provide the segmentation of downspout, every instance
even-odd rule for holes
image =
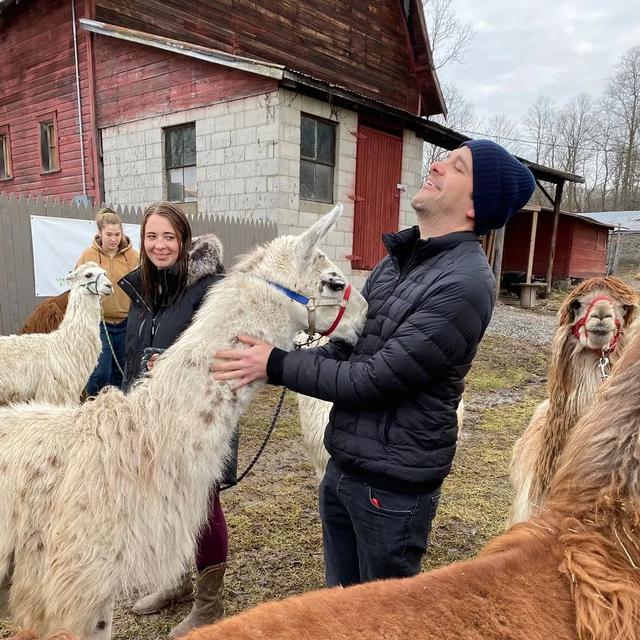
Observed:
[[[83,191],[83,195],[87,196],[85,169],[84,144],[84,136],[82,119],[81,104],[80,79],[77,40],[75,4],[75,0],[71,0],[72,16],[72,24],[74,51],[76,84],[77,102],[79,127],[81,166]]]

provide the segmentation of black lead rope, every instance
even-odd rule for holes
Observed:
[[[284,400],[287,388],[284,386],[278,402],[268,431],[262,443],[254,457],[246,468],[238,478],[235,484],[231,485],[220,486],[219,491],[223,491],[233,487],[240,483],[250,472],[263,452],[275,428]]]
[[[248,475],[262,454],[275,428],[284,400],[287,389],[284,386],[274,413],[270,426],[262,443],[254,457],[246,468],[238,478],[234,484],[220,486],[219,491],[223,491],[236,486]],[[295,349],[297,350],[304,346],[308,346],[318,341],[322,336],[316,338],[312,335],[309,335],[305,343],[295,345]]]

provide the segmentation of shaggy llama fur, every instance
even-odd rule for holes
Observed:
[[[150,375],[138,382],[127,395],[112,387],[80,407],[55,407],[43,404],[20,405],[0,410],[0,541],[0,592],[4,577],[11,617],[16,623],[45,634],[62,627],[85,639],[110,637],[113,599],[122,593],[171,587],[191,564],[198,533],[207,516],[209,489],[222,475],[238,420],[262,383],[253,383],[234,392],[227,383],[215,381],[209,369],[214,352],[238,345],[235,335],[250,334],[283,348],[289,348],[296,333],[309,327],[308,309],[269,283],[273,282],[320,301],[315,320],[321,331],[331,326],[344,292],[328,286],[339,274],[337,269],[316,247],[334,225],[341,212],[340,205],[300,237],[282,236],[244,258],[228,276],[211,288],[190,326],[158,360]],[[349,340],[354,315],[362,314],[364,299],[354,290],[336,335]]]
[[[582,282],[566,297],[558,313],[559,325],[554,336],[548,383],[549,398],[537,407],[527,429],[515,445],[511,467],[511,475],[515,493],[509,519],[509,525],[529,519],[544,498],[569,434],[579,419],[590,408],[603,376],[597,364],[605,352],[613,367],[626,347],[625,329],[634,319],[638,298],[637,292],[618,279],[611,277],[595,277]],[[589,316],[577,340],[572,329],[588,312]],[[618,344],[611,352],[607,350],[618,332],[615,320],[619,322]],[[604,298],[592,304],[600,295]]]
[[[64,319],[57,330],[48,334],[29,334],[0,337],[0,405],[33,400],[44,403],[67,404],[78,402],[89,378],[96,366],[102,347],[100,336],[101,308],[100,296],[110,295],[113,290],[104,270],[91,261],[74,270],[66,277],[70,287],[69,301]]]
[[[50,333],[56,330],[61,323],[64,317],[68,303],[69,290],[57,296],[46,299],[37,305],[33,311],[27,318],[19,334],[47,333]]]

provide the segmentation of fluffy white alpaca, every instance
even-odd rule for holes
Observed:
[[[56,404],[68,404],[77,402],[91,374],[95,368],[102,348],[100,337],[101,307],[100,297],[112,294],[113,288],[104,270],[92,261],[77,268],[66,277],[70,290],[68,306],[64,319],[57,330],[48,334],[25,334],[0,337],[0,405],[31,400]]]
[[[319,330],[327,330],[336,316],[344,293],[334,288],[338,270],[316,247],[342,213],[340,205],[300,237],[280,237],[244,258],[228,276],[210,290],[193,322],[178,341],[160,357],[150,376],[140,381],[127,395],[112,387],[82,406],[20,405],[0,410],[0,592],[5,578],[11,619],[44,634],[63,627],[84,639],[110,637],[113,598],[136,589],[154,589],[173,586],[192,560],[197,535],[207,513],[209,488],[221,475],[238,420],[261,384],[254,383],[233,393],[228,384],[215,381],[209,369],[214,351],[236,346],[236,334],[254,335],[283,348],[290,347],[297,332],[309,326],[308,309],[271,284],[275,283],[319,301],[315,321]],[[354,290],[335,334],[351,340],[350,317],[361,312],[365,300]]]

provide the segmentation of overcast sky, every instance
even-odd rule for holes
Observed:
[[[454,0],[457,18],[473,23],[476,34],[462,64],[454,63],[439,72],[440,83],[453,83],[461,89],[466,99],[474,103],[479,116],[503,113],[516,120],[521,120],[528,107],[540,95],[549,95],[558,105],[583,91],[596,98],[601,95],[620,55],[633,46],[640,43],[640,0]]]

